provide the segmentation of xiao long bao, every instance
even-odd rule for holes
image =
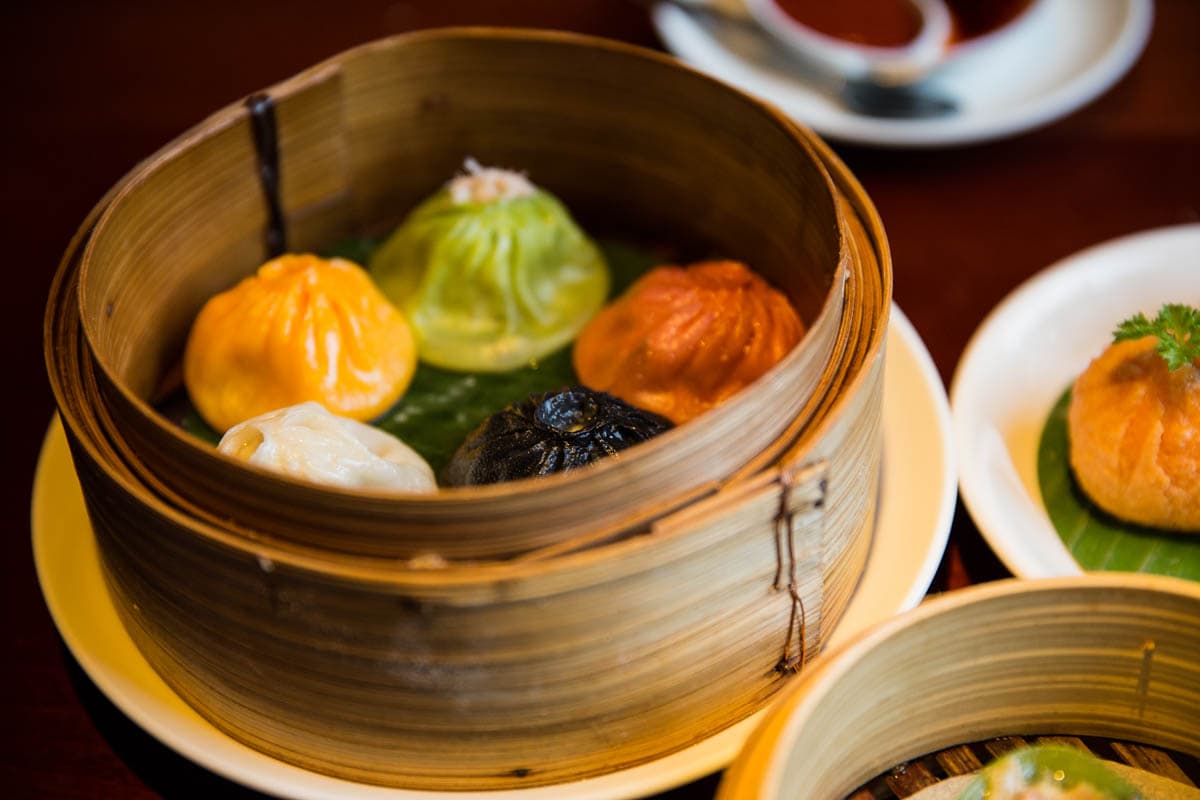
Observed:
[[[803,337],[804,325],[786,297],[743,264],[732,261],[711,261],[686,267],[660,266],[644,276],[586,327],[574,347],[574,364],[582,382],[589,387],[611,393],[632,404],[656,412],[681,425],[749,385],[777,363]]]
[[[366,424],[332,414],[320,404],[311,401],[264,414],[236,425],[227,432],[218,445],[219,451],[258,466],[300,479],[336,486],[418,493],[427,493],[437,490],[433,471],[419,454],[391,434]]]
[[[458,176],[413,211],[370,261],[370,271],[384,292],[407,316],[417,331],[421,361],[450,370],[496,372],[519,368],[566,345],[603,304],[609,289],[609,272],[601,252],[577,226],[562,203],[517,172],[483,167],[468,158],[464,175]]]
[[[971,781],[956,800],[1139,800],[1143,796],[1095,756],[1069,745],[1042,745],[1018,749],[992,762]]]
[[[208,301],[194,321],[184,353],[184,381],[193,405],[213,429],[220,433],[252,417],[306,401],[317,401],[336,414],[361,421],[371,420],[392,406],[408,387],[416,367],[416,346],[409,324],[381,294],[361,267],[341,259],[324,260],[312,255],[283,255],[262,265],[254,275]]]
[[[590,391],[582,386],[531,396],[525,401],[512,404],[490,417],[471,433],[455,453],[443,473],[444,484],[461,486],[485,484],[550,474],[587,465],[652,437],[672,427],[668,420],[656,414],[634,407],[607,393]]]

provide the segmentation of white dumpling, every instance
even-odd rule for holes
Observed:
[[[254,417],[229,429],[217,447],[223,453],[289,476],[340,487],[389,490],[412,493],[429,493],[437,490],[433,471],[421,456],[393,435],[360,422],[335,415],[317,402],[305,402]]]

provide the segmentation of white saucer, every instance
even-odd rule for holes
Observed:
[[[1037,472],[1037,450],[1048,413],[1070,383],[1111,341],[1111,332],[1120,321],[1140,310],[1152,318],[1164,302],[1200,304],[1200,224],[1157,229],[1092,247],[1053,265],[1018,287],[986,318],[967,345],[956,372],[951,393],[963,501],[990,546],[1017,577],[1031,578],[1078,574],[1082,571],[1058,536],[1042,504]]]
[[[279,796],[309,800],[479,800],[545,800],[644,796],[685,783],[728,765],[758,720],[758,715],[689,748],[649,764],[575,783],[503,792],[441,793],[392,789],[337,780],[277,761],[229,738],[200,717],[166,686],[137,650],[116,616],[102,577],[96,548],[60,422],[53,422],[47,435],[35,475],[32,509],[33,548],[38,575],[47,604],[64,641],[93,682],[133,721],[178,753],[233,781]],[[918,604],[929,585],[946,545],[956,495],[947,398],[927,351],[907,319],[893,305],[885,375],[884,429],[885,449],[883,485],[877,529],[865,575],[830,643],[840,642],[861,629]]]
[[[962,109],[954,115],[929,119],[888,119],[863,116],[846,109],[779,64],[765,34],[727,24],[713,23],[711,27],[682,9],[662,3],[655,8],[652,20],[669,51],[716,77],[774,103],[822,135],[842,141],[873,145],[923,147],[978,142],[1016,134],[1048,123],[1074,111],[1102,94],[1134,64],[1146,43],[1153,22],[1152,0],[1047,0],[1037,25],[983,52],[965,54],[930,81],[935,88],[961,100]]]

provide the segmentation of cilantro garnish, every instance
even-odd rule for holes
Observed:
[[[1174,370],[1200,359],[1200,310],[1184,304],[1166,304],[1161,307],[1156,318],[1151,321],[1141,312],[1122,322],[1114,332],[1114,343],[1152,335],[1158,338],[1157,352],[1167,363],[1169,369]]]

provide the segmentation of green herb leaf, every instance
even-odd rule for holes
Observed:
[[[1200,310],[1183,304],[1164,304],[1153,321],[1148,320],[1144,314],[1140,312],[1119,324],[1113,334],[1115,342],[1137,339],[1152,335],[1158,338],[1157,352],[1167,362],[1169,370],[1174,370],[1200,359]]]

